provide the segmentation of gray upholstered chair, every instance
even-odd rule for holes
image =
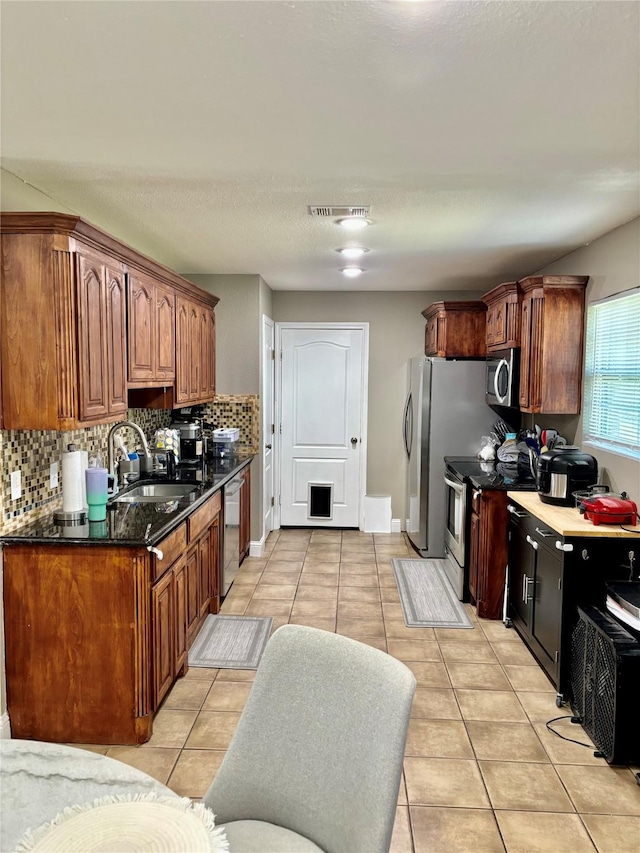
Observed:
[[[239,724],[218,773],[203,800],[215,812],[217,825],[225,825],[232,853],[388,853],[393,828],[410,710],[415,687],[414,675],[401,662],[378,650],[342,636],[309,627],[286,625],[277,630],[268,642]]]

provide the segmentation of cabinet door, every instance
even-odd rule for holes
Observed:
[[[495,334],[496,316],[496,305],[495,304],[489,304],[487,308],[486,319],[486,342],[487,346],[494,345],[496,338]]]
[[[214,309],[207,308],[208,328],[208,350],[207,357],[209,364],[209,382],[207,392],[207,397],[211,400],[215,396],[216,378],[216,340],[215,313]]]
[[[211,401],[215,394],[215,314],[213,309],[203,305],[199,307],[200,313],[200,357],[201,367],[199,383],[199,400],[204,401]]]
[[[175,669],[176,675],[183,668],[186,662],[188,649],[187,640],[188,623],[187,618],[187,581],[186,560],[183,555],[173,566],[174,582],[174,610],[175,642]]]
[[[126,298],[125,281],[123,273],[112,266],[106,265],[107,322],[107,377],[109,414],[126,416],[128,407],[126,373],[126,356],[127,348],[126,325]]]
[[[532,333],[531,322],[531,314],[532,296],[527,296],[522,300],[521,313],[521,349],[519,402],[521,410],[528,410],[530,397],[530,365]]]
[[[535,565],[534,561],[535,553],[531,545],[527,542],[525,529],[519,524],[512,523],[510,529],[509,554],[509,600],[511,617],[521,628],[526,635],[530,635],[532,585],[534,580]]]
[[[193,641],[199,620],[199,585],[200,581],[199,572],[199,551],[198,542],[188,550],[186,564],[187,586],[187,614],[188,646]]]
[[[206,533],[201,539],[198,544],[199,552],[199,564],[198,568],[199,586],[199,618],[203,618],[209,612],[210,590],[210,572],[211,555],[209,529]]]
[[[562,596],[561,588],[562,566],[562,558],[544,547],[539,547],[536,553],[536,558],[533,599],[532,603],[531,636],[538,642],[549,659],[547,669],[551,666],[552,674],[556,674],[559,650]]]
[[[175,604],[174,595],[174,576],[172,571],[167,571],[159,582],[152,587],[151,596],[153,643],[153,682],[154,708],[157,708],[173,682],[175,671],[174,667],[175,663],[174,608]]]
[[[209,534],[210,538],[210,595],[209,612],[213,613],[217,613],[219,609],[219,598],[220,548],[220,515],[218,514],[211,525]]]
[[[176,363],[175,294],[170,288],[157,284],[155,294],[155,377],[157,381],[173,382],[176,374]]]
[[[105,274],[104,263],[99,256],[87,252],[77,254],[78,337],[79,405],[79,414],[81,422],[108,418],[109,408],[107,370],[107,330]]]
[[[500,619],[502,615],[505,583],[505,571],[508,560],[507,545],[508,513],[506,509],[507,501],[505,492],[498,490],[490,490],[482,489],[479,501],[479,529],[477,545],[477,580],[476,597],[477,613],[480,618],[493,619]]]
[[[425,355],[430,356],[437,355],[437,317],[433,316],[427,320],[425,331]]]
[[[200,371],[198,379],[198,399],[201,400],[207,399],[209,395],[211,366],[210,362],[209,325],[208,308],[202,304],[198,309],[200,332],[199,338],[200,344],[198,355],[200,362]]]
[[[106,421],[125,414],[127,410],[126,365],[126,323],[125,286],[123,273],[108,257],[84,249],[77,253],[78,323],[79,416],[81,421]]]
[[[473,605],[478,601],[479,595],[478,585],[480,529],[480,522],[479,517],[476,513],[472,513],[470,525],[470,558],[469,589]]]
[[[197,401],[200,396],[202,363],[201,365],[202,333],[201,311],[198,304],[190,302],[188,308],[189,348],[189,401]]]
[[[153,380],[155,376],[155,284],[148,276],[128,274],[128,377],[131,382],[146,380]]]
[[[177,300],[176,319],[176,356],[177,360],[176,371],[176,403],[185,404],[189,402],[190,385],[191,357],[189,315],[190,302],[179,296]]]
[[[526,293],[522,303],[521,323],[521,340],[520,409],[527,412],[537,413],[541,411],[542,395],[542,371],[544,323],[544,299]]]
[[[492,306],[491,305],[493,316],[492,320],[493,324],[493,339],[492,343],[496,345],[504,344],[506,340],[506,302],[501,300]]]

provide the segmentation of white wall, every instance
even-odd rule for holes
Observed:
[[[536,273],[590,275],[586,293],[586,304],[640,285],[640,217],[591,242],[592,243],[567,255]],[[619,454],[611,453],[589,446],[582,448],[596,457],[601,471],[600,480],[610,485],[615,493],[624,490],[640,505],[640,461]],[[582,417],[577,422],[575,444],[582,445]]]
[[[190,275],[185,277],[202,289],[216,295],[220,300],[216,308],[216,392],[220,394],[260,394],[260,275]]]

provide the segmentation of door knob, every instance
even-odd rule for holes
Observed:
[[[267,444],[265,445],[266,449],[272,449],[272,444]]]
[[[351,443],[353,447],[354,446],[357,444],[358,440],[356,437],[352,437],[351,439]]]

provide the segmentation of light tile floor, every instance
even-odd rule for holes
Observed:
[[[393,853],[578,853],[640,853],[640,791],[634,775],[640,768],[610,767],[591,750],[558,738],[546,729],[545,722],[569,711],[556,708],[554,689],[516,633],[496,621],[478,620],[472,607],[467,606],[474,630],[406,628],[390,563],[393,556],[415,556],[402,535],[370,535],[356,531],[286,530],[270,534],[264,558],[245,560],[221,612],[273,616],[274,629],[289,622],[314,626],[353,637],[395,655],[412,669],[417,680],[392,847]],[[153,737],[143,747],[90,747],[142,769],[184,796],[201,799],[221,762],[251,687],[253,671],[193,669],[172,688],[155,719]],[[589,743],[583,729],[563,719],[554,725],[568,736]]]

